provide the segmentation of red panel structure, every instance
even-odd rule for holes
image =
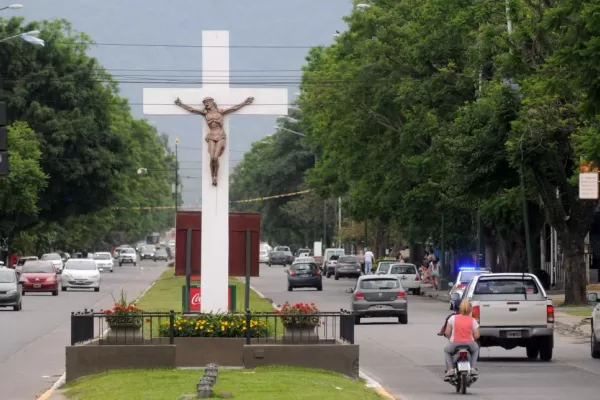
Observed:
[[[251,237],[250,255],[251,267],[251,276],[255,277],[259,276],[260,219],[260,213],[229,213],[229,276],[245,276],[246,248],[246,229],[250,229]],[[201,211],[177,211],[175,274],[179,276],[185,276],[187,244],[187,230],[192,229],[191,264],[192,277],[200,276],[201,265]]]

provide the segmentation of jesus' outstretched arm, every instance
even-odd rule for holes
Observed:
[[[226,115],[232,113],[239,110],[244,107],[244,106],[249,105],[254,101],[254,97],[248,97],[244,102],[227,109],[221,110],[221,114]]]
[[[191,113],[202,115],[204,116],[207,112],[205,110],[192,107],[185,104],[181,102],[182,101],[178,98],[177,98],[174,103],[187,111]]]

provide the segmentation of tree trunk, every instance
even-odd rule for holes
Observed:
[[[584,240],[577,235],[571,234],[568,232],[563,232],[559,234],[559,240],[564,253],[565,283],[565,305],[579,305],[583,304],[587,305],[587,284],[586,267],[584,255]]]

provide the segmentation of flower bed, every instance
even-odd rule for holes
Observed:
[[[238,314],[203,314],[197,317],[179,317],[175,319],[174,326],[174,337],[212,337],[235,338],[242,338],[246,337],[246,319],[244,315]],[[251,319],[250,325],[252,338],[264,338],[269,336],[269,328],[266,322]],[[159,329],[159,337],[170,337],[169,325],[169,321],[165,321],[160,324]]]
[[[296,327],[315,327],[320,326],[321,322],[320,321],[319,310],[314,303],[297,303],[293,305],[286,301],[279,309],[274,312],[279,315],[284,326],[289,327],[291,326]]]
[[[134,302],[128,301],[123,291],[121,291],[121,298],[117,301],[116,299],[112,309],[105,310],[101,310],[105,315],[105,320],[110,327],[125,326],[142,327],[143,318],[142,315],[143,311],[136,306]]]

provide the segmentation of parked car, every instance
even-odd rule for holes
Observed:
[[[334,276],[335,280],[339,280],[340,277],[359,278],[362,274],[362,269],[359,261],[357,256],[349,255],[345,255],[339,257],[336,264],[334,268]]]
[[[132,248],[123,248],[119,253],[119,259],[118,259],[120,268],[121,267],[127,263],[132,264],[137,267],[137,255],[134,249]]]
[[[259,255],[259,262],[262,263],[268,263],[269,259],[269,256],[268,251],[264,250],[260,250]]]
[[[375,274],[387,274],[391,266],[391,265],[396,264],[399,262],[393,259],[385,259],[377,263]]]
[[[420,295],[421,289],[421,282],[419,273],[416,266],[413,264],[395,263],[397,264],[392,264],[388,271],[388,273],[383,276],[390,275],[394,276],[400,280],[402,284],[403,288],[411,292],[416,295]]]
[[[51,292],[53,296],[58,296],[59,283],[57,273],[56,264],[50,260],[28,261],[22,268],[19,278],[21,283],[21,290],[23,295],[28,292]]]
[[[293,291],[294,288],[313,287],[320,291],[323,289],[322,282],[322,276],[320,268],[318,267],[316,263],[295,262],[287,271],[288,277],[288,291]]]
[[[64,262],[63,259],[60,254],[56,253],[47,253],[49,254],[44,254],[40,259],[40,260],[45,261],[50,261],[55,268],[56,272],[60,274],[64,266]]]
[[[14,311],[20,311],[22,308],[22,292],[19,283],[19,278],[16,272],[12,269],[0,267],[0,307],[12,307]]]
[[[113,259],[110,253],[108,252],[99,252],[94,254],[94,259],[96,262],[97,267],[98,265],[98,270],[101,272],[107,270],[112,273],[114,270],[114,266]]]
[[[65,265],[63,273],[61,277],[62,291],[65,291],[69,288],[93,288],[95,292],[99,292],[100,289],[101,275],[95,260],[87,259],[70,259]]]
[[[591,357],[595,359],[600,359],[600,299],[596,293],[588,293],[588,299],[590,303],[594,304],[594,308],[591,314],[591,334],[590,343]]]
[[[161,249],[157,249],[154,255],[153,259],[155,262],[159,260],[167,261],[169,260],[169,256],[166,249],[162,248]]]
[[[269,267],[273,265],[279,265],[286,266],[292,264],[293,260],[290,260],[289,255],[292,253],[281,251],[274,251],[270,253],[268,261],[268,265]]]
[[[407,324],[408,320],[408,305],[406,292],[402,286],[400,280],[390,275],[364,275],[359,277],[354,288],[349,288],[346,292],[352,294],[351,299],[351,308],[355,315],[355,323],[360,324],[362,318],[370,318],[393,317],[397,318],[400,324]]]

